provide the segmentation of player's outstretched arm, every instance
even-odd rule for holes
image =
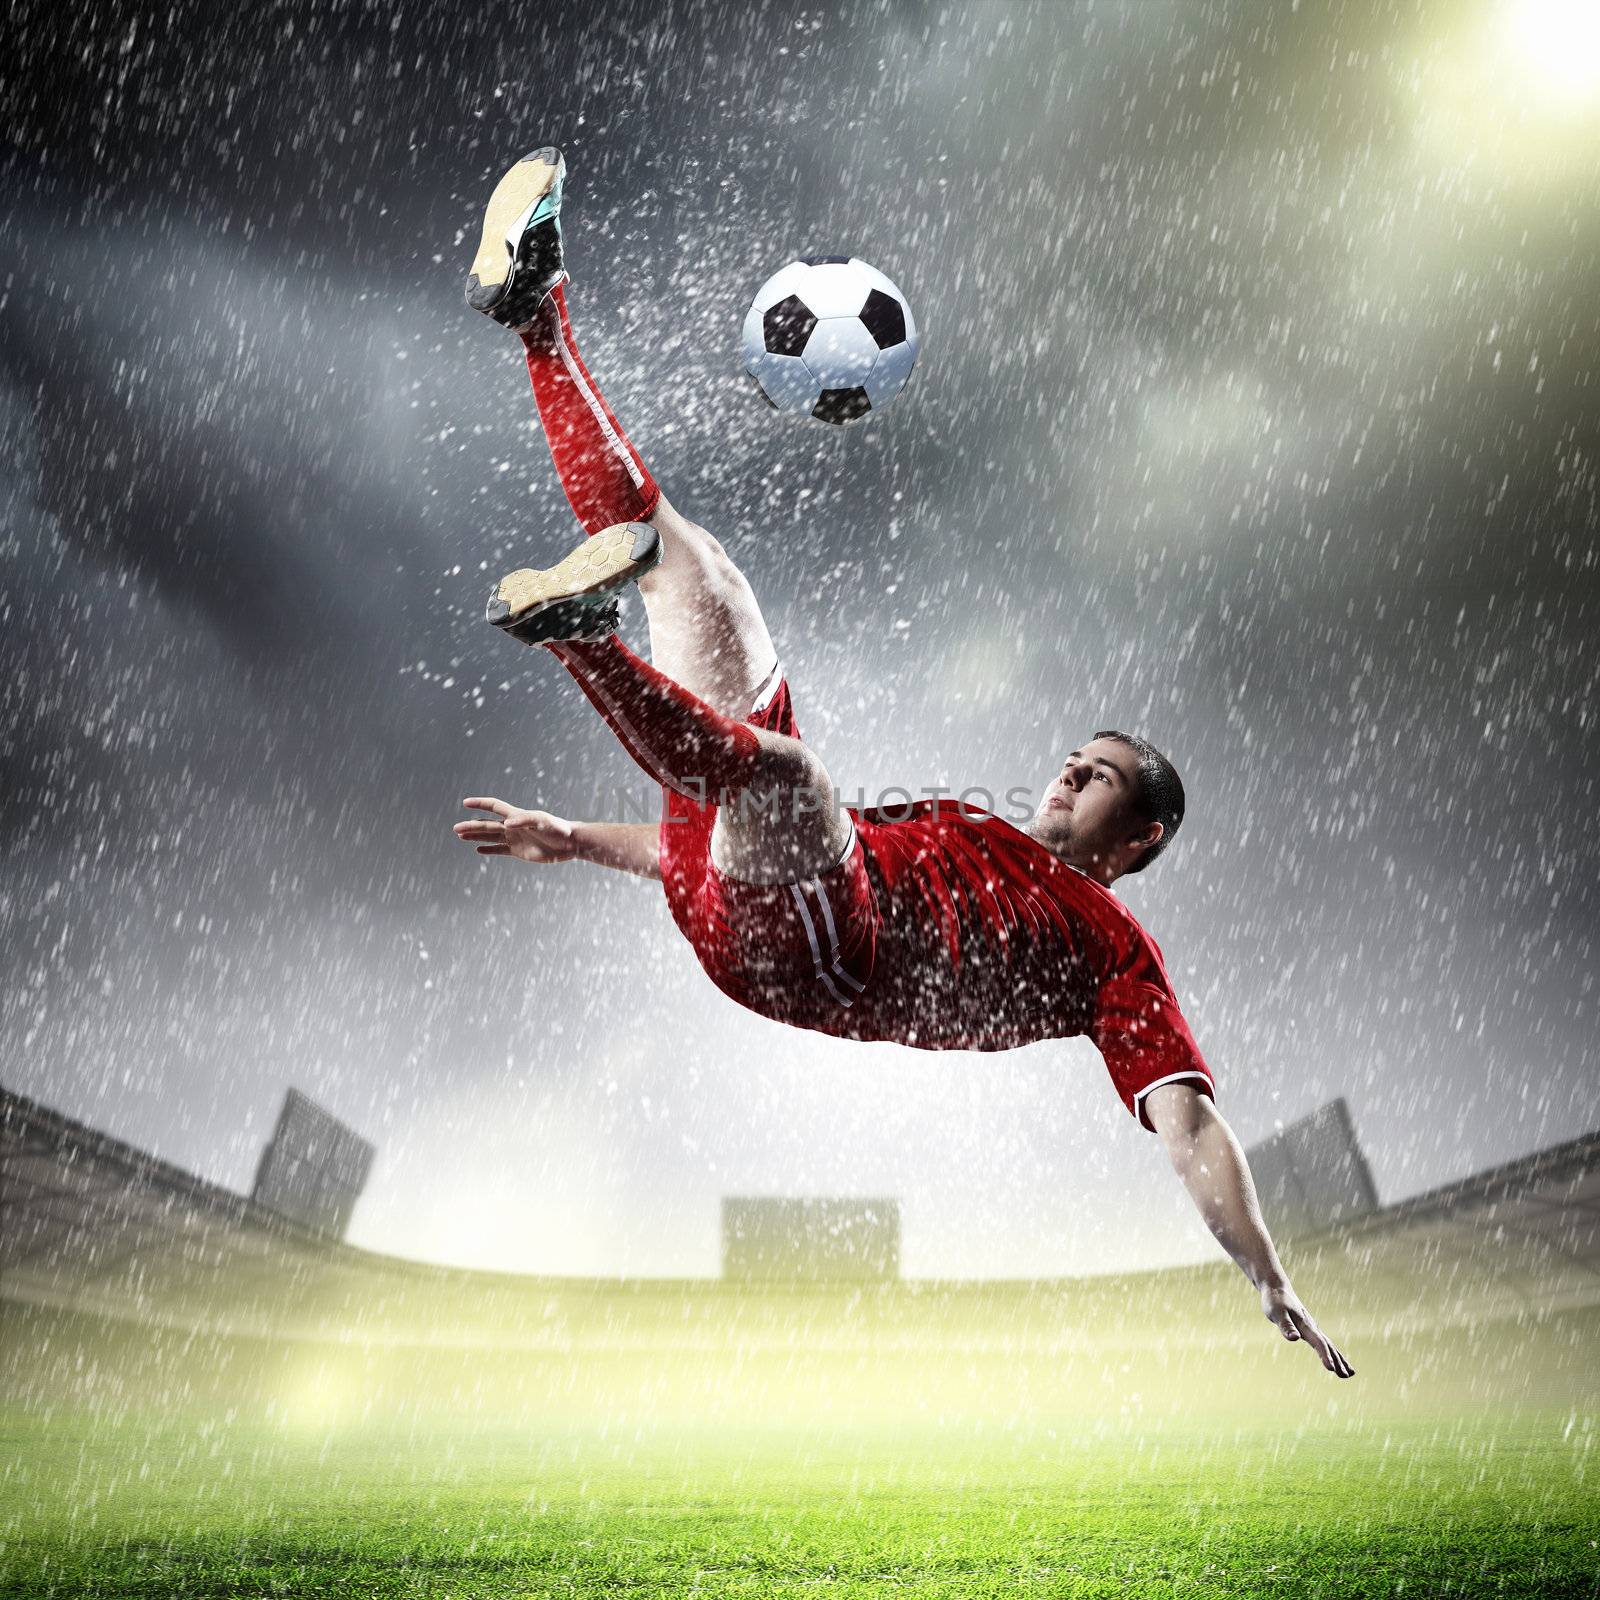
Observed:
[[[1341,1378],[1353,1377],[1354,1370],[1344,1355],[1327,1339],[1293,1290],[1264,1223],[1244,1152],[1214,1103],[1189,1083],[1172,1083],[1154,1090],[1146,1100],[1147,1117],[1162,1139],[1174,1167],[1213,1234],[1259,1292],[1263,1311],[1287,1341],[1305,1341],[1317,1354],[1328,1371]]]
[[[542,866],[579,859],[647,878],[659,879],[659,825],[569,821],[547,812],[526,810],[494,797],[470,797],[462,802],[467,808],[487,812],[489,816],[456,822],[453,829],[457,837],[476,846],[479,855],[508,856]]]

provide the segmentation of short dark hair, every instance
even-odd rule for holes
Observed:
[[[1162,837],[1126,869],[1127,874],[1137,873],[1148,867],[1170,844],[1182,822],[1185,809],[1185,793],[1179,774],[1168,758],[1144,739],[1118,730],[1100,730],[1093,738],[1115,741],[1133,750],[1138,758],[1133,796],[1136,812],[1145,821],[1159,821],[1163,827]]]

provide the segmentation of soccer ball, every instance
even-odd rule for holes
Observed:
[[[896,286],[875,268],[854,257],[828,256],[793,261],[767,280],[756,294],[743,326],[744,363],[765,399],[778,410],[837,424],[854,421],[887,404],[904,386],[915,364],[919,341],[911,309]]]

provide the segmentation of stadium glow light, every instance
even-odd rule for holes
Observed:
[[[1419,34],[1395,62],[1399,86],[1411,101],[1418,154],[1441,175],[1466,174],[1479,181],[1509,181],[1526,190],[1551,190],[1592,180],[1600,137],[1600,0],[1503,0],[1462,25],[1439,34]]]
[[[348,1376],[331,1370],[326,1360],[314,1360],[298,1367],[268,1412],[281,1426],[294,1431],[321,1431],[338,1425],[347,1418],[357,1397],[355,1389]]]
[[[1518,0],[1506,10],[1503,20],[1504,38],[1515,54],[1547,84],[1566,99],[1587,99],[1600,93],[1600,5],[1594,0]]]

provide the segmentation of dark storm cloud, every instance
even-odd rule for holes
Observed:
[[[387,1142],[390,1243],[453,1192],[430,1158],[505,1127],[504,1173],[558,1129],[585,1162],[536,1192],[559,1213],[586,1172],[703,1199],[741,1169],[793,1186],[887,1172],[914,1208],[926,1169],[882,1166],[881,1127],[977,1176],[1005,1149],[1037,1193],[1067,1191],[1049,1152],[996,1109],[990,1149],[945,1148],[941,1130],[976,1115],[959,1072],[919,1062],[921,1092],[878,1058],[841,1108],[741,1065],[774,1052],[827,1078],[833,1058],[721,1008],[638,885],[481,875],[444,832],[461,792],[485,787],[579,811],[630,774],[561,683],[480,633],[488,577],[568,536],[514,354],[459,307],[458,275],[486,184],[517,149],[556,136],[574,163],[567,233],[584,352],[672,495],[726,538],[768,603],[808,729],[844,784],[1037,782],[1087,726],[1136,724],[1181,759],[1193,799],[1182,846],[1129,896],[1161,940],[1247,1136],[1345,1091],[1389,1190],[1410,1188],[1600,1120],[1589,1069],[1595,922],[1595,648],[1597,172],[1564,153],[1535,174],[1484,149],[1442,157],[1423,138],[1429,66],[1462,24],[1463,7],[1366,3],[732,7],[636,5],[499,12],[410,7],[115,8],[14,16],[24,70],[8,76],[3,334],[6,927],[25,974],[5,1002],[12,1075],[33,1091],[236,1180],[285,1080],[304,1081]],[[893,413],[852,432],[781,428],[749,404],[732,343],[751,289],[788,255],[845,247],[881,265],[907,289],[926,333],[923,366]],[[1032,1056],[978,1073],[995,1107],[1066,1093]],[[665,1010],[709,1043],[685,1062],[636,1020]],[[1086,1160],[1075,1182],[1130,1182],[1132,1146]],[[612,1234],[564,1261],[627,1257]],[[1036,1199],[1037,1232],[1067,1226]],[[608,975],[638,1010],[609,1007]]]

